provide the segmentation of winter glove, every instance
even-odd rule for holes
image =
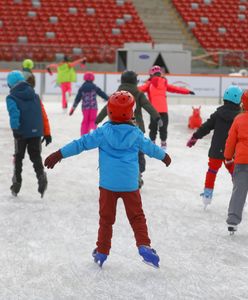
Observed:
[[[191,95],[195,95],[195,92],[194,91],[190,91],[189,94]]]
[[[162,127],[163,127],[163,121],[160,117],[159,119],[158,117],[157,122],[159,128]]]
[[[71,116],[74,112],[75,108],[73,107],[72,107],[69,112],[69,116]]]
[[[165,154],[165,156],[163,160],[162,160],[165,164],[167,168],[171,163],[171,159],[169,155],[167,154]]]
[[[63,158],[62,154],[60,150],[57,151],[49,155],[45,160],[44,165],[48,168],[52,169],[55,165],[56,164],[61,161],[62,157]]]
[[[48,67],[46,68],[47,70],[50,75],[54,75],[53,74],[51,70],[52,69]]]
[[[17,129],[13,129],[13,134],[14,138],[18,140],[22,138],[22,135],[19,133]]]
[[[198,139],[194,138],[193,134],[192,136],[187,143],[187,147],[191,147],[190,148],[195,145],[195,143],[198,141],[196,140]]]
[[[46,143],[45,144],[46,146],[52,142],[52,137],[49,135],[47,135],[43,137],[41,141],[42,144],[45,140]]]

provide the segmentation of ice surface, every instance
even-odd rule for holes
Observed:
[[[187,120],[192,110],[191,105],[169,105],[169,125],[168,152],[172,158],[172,165],[168,168],[158,160],[147,158],[147,169],[143,177],[145,183],[141,192],[152,245],[160,257],[160,269],[154,269],[143,263],[138,253],[130,226],[125,215],[123,204],[119,200],[111,253],[101,270],[94,262],[91,253],[95,247],[98,225],[98,150],[93,150],[63,161],[52,170],[48,170],[48,190],[42,200],[37,191],[37,183],[31,163],[26,155],[23,172],[23,186],[17,198],[11,196],[9,188],[11,183],[13,144],[4,98],[2,96],[0,104],[1,115],[0,126],[0,252],[0,300],[45,300],[78,299],[89,300],[102,299],[106,300],[173,299],[209,299],[224,300],[248,299],[248,235],[247,212],[244,211],[243,221],[235,235],[229,237],[225,222],[232,185],[230,176],[223,167],[218,175],[212,203],[205,212],[199,195],[202,191],[207,164],[207,156],[211,135],[206,137],[190,149],[185,146],[193,131],[187,129]],[[61,112],[60,102],[52,102],[46,97],[45,105],[51,124],[53,143],[43,149],[43,158],[68,142],[79,137],[81,117],[80,107],[71,117]],[[204,121],[217,106],[202,105],[202,117]],[[144,117],[148,126],[149,117],[144,111]]]

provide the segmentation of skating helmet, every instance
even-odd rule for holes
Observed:
[[[10,88],[17,84],[20,81],[25,81],[25,79],[22,73],[23,72],[21,72],[17,70],[13,70],[15,71],[11,71],[7,76],[7,83]]]
[[[33,69],[34,65],[34,62],[30,59],[25,59],[22,64],[22,67],[26,69],[31,69],[29,70]]]
[[[245,90],[242,95],[241,99],[243,107],[244,110],[247,111],[248,111],[248,90]]]
[[[243,92],[241,88],[239,86],[235,85],[231,85],[225,90],[224,94],[223,99],[234,103],[236,104],[240,104],[241,100],[241,97]]]
[[[160,66],[156,65],[152,67],[149,71],[149,75],[153,75],[157,73],[158,73],[162,74],[162,71]]]
[[[86,72],[84,75],[84,80],[87,81],[94,81],[95,77],[93,73],[91,72]]]
[[[121,83],[126,83],[137,84],[138,82],[137,78],[137,74],[133,71],[124,71],[121,76]]]
[[[126,122],[132,119],[133,115],[134,114],[133,109],[135,102],[134,97],[129,92],[125,91],[117,91],[111,95],[108,101],[107,108],[108,115],[110,120],[114,122],[123,123],[121,122]]]

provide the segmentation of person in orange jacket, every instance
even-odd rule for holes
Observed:
[[[237,225],[241,223],[242,218],[242,214],[247,195],[248,189],[248,90],[245,90],[242,95],[241,100],[243,111],[243,113],[241,113],[235,118],[233,123],[229,131],[224,153],[224,156],[226,160],[226,163],[232,163],[234,160],[233,188],[228,210],[228,216],[226,221],[228,226],[228,230],[232,235],[237,229]]]
[[[147,93],[149,100],[153,106],[159,113],[163,122],[163,126],[159,127],[159,131],[161,142],[161,147],[165,149],[167,144],[166,143],[167,137],[168,119],[168,115],[167,94],[166,96],[167,91],[172,93],[189,94],[194,95],[195,93],[187,89],[168,84],[168,82],[166,78],[162,76],[162,70],[160,66],[154,65],[149,71],[150,78],[142,85],[138,87],[141,92]],[[155,143],[156,138],[158,129],[158,125],[156,121],[150,118],[150,122],[149,129],[150,129],[149,136],[151,140]]]

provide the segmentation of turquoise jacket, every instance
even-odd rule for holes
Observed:
[[[146,138],[143,133],[138,127],[128,124],[118,124],[110,122],[106,122],[103,126],[98,128],[89,134],[84,135],[79,139],[73,141],[62,148],[61,151],[63,158],[69,157],[90,149],[99,148],[99,172],[100,170],[99,186],[111,191],[120,192],[134,191],[138,189],[138,177],[139,173],[138,152],[140,151],[151,157],[161,160],[165,157],[165,153],[163,149],[152,143],[151,140]]]

